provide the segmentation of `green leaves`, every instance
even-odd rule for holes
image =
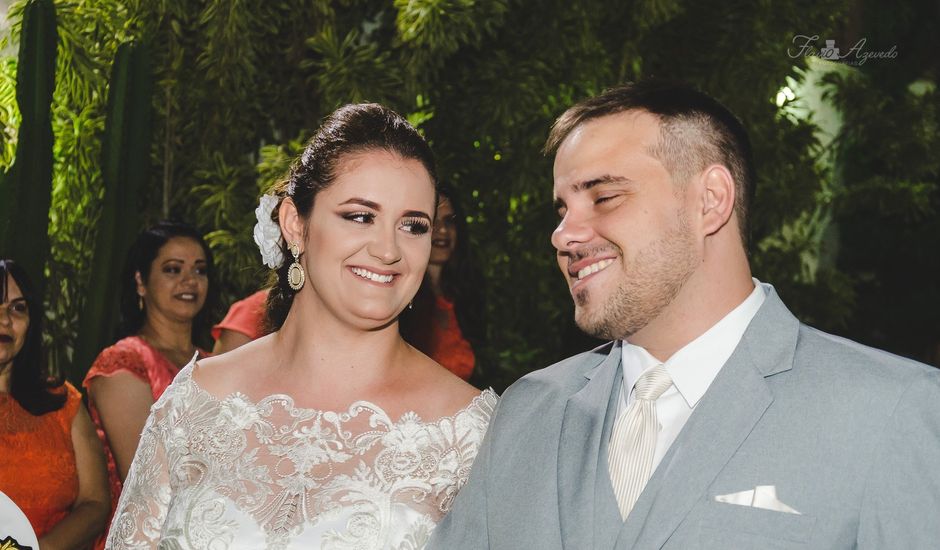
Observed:
[[[16,101],[16,58],[10,58],[0,59],[0,166],[8,167],[12,164],[15,152],[17,133],[20,120],[19,110]]]
[[[507,0],[395,0],[394,7],[398,10],[395,20],[398,42],[407,47],[408,63],[416,72],[439,67],[462,46],[479,46],[484,36],[493,34],[500,26],[509,7]]]
[[[379,50],[379,44],[365,40],[357,29],[350,30],[341,40],[334,28],[327,27],[305,42],[316,56],[300,63],[301,68],[312,69],[313,75],[309,80],[316,88],[323,99],[323,106],[330,110],[343,104],[367,101],[397,103],[402,82],[398,73],[390,63],[391,52]]]

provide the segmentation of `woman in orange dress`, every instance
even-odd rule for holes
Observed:
[[[439,201],[433,227],[432,248],[426,275],[410,310],[402,315],[401,332],[406,341],[464,380],[469,380],[474,371],[476,360],[473,346],[479,344],[485,332],[483,328],[483,287],[477,264],[471,256],[465,217],[456,200],[454,191],[441,184],[439,191]]]
[[[106,452],[113,510],[117,502],[151,406],[164,392],[180,369],[198,353],[202,357],[208,355],[194,345],[194,336],[208,327],[213,271],[211,252],[201,235],[191,226],[176,222],[161,222],[142,233],[130,249],[123,273],[120,332],[125,337],[101,352],[88,372],[83,384],[89,393],[89,407]]]
[[[110,507],[103,452],[92,423],[81,402],[81,394],[69,383],[50,384],[41,368],[41,335],[42,305],[21,267],[9,260],[0,260],[0,447],[5,458],[0,463],[0,488],[26,515],[35,531],[42,549],[84,548],[103,532]]]

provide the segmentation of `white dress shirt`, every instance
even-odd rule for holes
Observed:
[[[673,382],[673,386],[666,390],[656,402],[656,413],[661,426],[652,465],[654,471],[678,435],[702,397],[740,341],[747,327],[763,303],[766,293],[758,279],[753,279],[755,287],[751,294],[739,305],[704,333],[676,352],[663,363]],[[618,415],[633,401],[633,386],[643,373],[661,363],[643,348],[623,340],[621,364],[623,379]]]

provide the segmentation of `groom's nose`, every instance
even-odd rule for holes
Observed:
[[[594,231],[589,221],[579,217],[576,212],[568,210],[552,234],[551,241],[554,247],[561,253],[566,253],[580,246],[589,242],[594,236]]]

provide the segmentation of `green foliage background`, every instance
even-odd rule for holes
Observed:
[[[251,237],[257,194],[279,176],[324,115],[342,103],[366,100],[383,102],[405,114],[426,134],[439,158],[441,175],[457,187],[470,218],[470,236],[486,279],[488,340],[479,353],[479,382],[502,388],[522,374],[592,345],[572,324],[571,301],[555,266],[549,236],[557,222],[551,207],[551,161],[538,152],[554,118],[575,101],[617,83],[652,75],[690,81],[729,105],[750,128],[761,178],[752,217],[755,276],[773,283],[799,316],[823,328],[925,359],[940,339],[938,243],[938,144],[936,6],[921,0],[887,11],[872,1],[795,2],[785,3],[672,0],[599,1],[525,0],[270,0],[262,3],[237,0],[75,0],[58,2],[60,45],[54,115],[56,165],[50,228],[53,256],[48,266],[49,341],[75,377],[89,365],[67,365],[76,333],[75,324],[88,274],[103,189],[99,164],[109,69],[118,44],[133,39],[149,42],[154,60],[154,133],[150,184],[140,206],[143,225],[169,215],[191,221],[206,231],[220,268],[223,294],[230,301],[259,287],[266,278]],[[783,85],[804,83],[808,58],[787,55],[795,34],[868,40],[869,50],[898,48],[898,59],[876,60],[825,77],[828,93],[842,113],[842,128],[833,142],[822,142],[815,121],[776,101]],[[15,59],[0,59],[0,131],[5,137],[0,164],[7,167],[13,158],[18,114],[10,101]],[[15,38],[22,1],[9,10]]]

